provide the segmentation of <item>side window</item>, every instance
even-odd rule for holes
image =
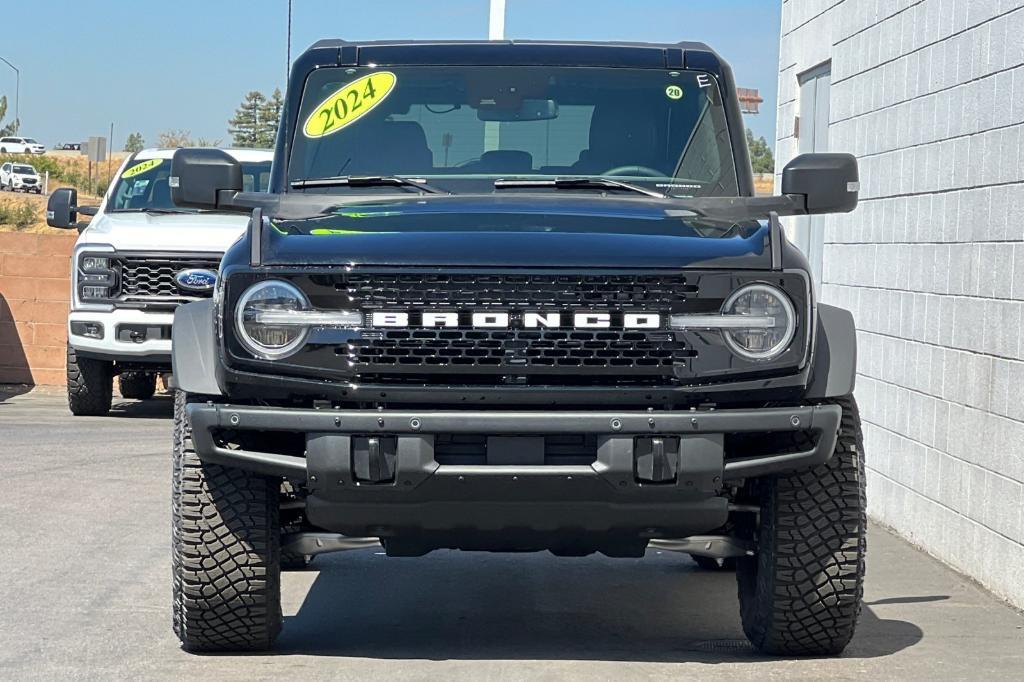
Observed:
[[[706,182],[721,176],[721,146],[728,140],[727,131],[724,126],[716,131],[714,117],[707,108],[703,113],[685,149],[679,165],[678,177]]]

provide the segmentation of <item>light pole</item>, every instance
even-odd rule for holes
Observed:
[[[491,0],[489,10],[489,21],[488,40],[504,40],[505,36],[505,28],[506,0]]]
[[[505,40],[505,26],[506,0],[490,0],[489,9],[488,40]],[[486,121],[484,125],[484,151],[500,150],[500,124],[496,121]]]
[[[20,124],[19,100],[20,98],[20,72],[13,64],[3,57],[0,57],[0,61],[2,61],[15,71],[16,75],[15,111],[15,132],[17,132],[17,128]]]
[[[290,74],[290,65],[292,22],[292,0],[288,0],[287,34],[287,44],[286,71],[285,84],[287,90],[287,86]]]

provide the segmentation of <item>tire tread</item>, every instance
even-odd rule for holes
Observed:
[[[235,468],[201,463],[192,446],[191,431],[185,413],[186,395],[178,390],[175,395],[175,420],[172,501],[173,531],[173,627],[184,648],[190,651],[255,651],[269,648],[281,629],[278,482]]]
[[[844,408],[835,453],[827,463],[813,469],[765,480],[762,486],[762,502],[758,557],[740,560],[738,575],[743,627],[750,642],[763,653],[793,655],[834,655],[842,652],[851,639],[862,607],[866,544],[866,509],[863,444],[858,408],[852,395],[832,401]]]
[[[66,368],[68,405],[71,412],[77,416],[102,416],[109,412],[112,402],[112,372],[110,363],[89,358],[79,358],[74,348],[68,344]]]

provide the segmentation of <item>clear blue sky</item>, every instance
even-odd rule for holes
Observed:
[[[80,141],[91,135],[107,135],[111,121],[115,125],[114,144],[119,149],[129,131],[141,131],[148,143],[155,143],[158,132],[172,128],[189,129],[194,136],[229,141],[226,123],[246,92],[255,89],[269,92],[285,82],[287,0],[253,0],[245,3],[216,0],[103,1],[53,0],[45,3],[4,1],[0,54],[21,70],[21,132],[50,146],[59,141]],[[762,115],[745,117],[749,126],[770,140],[774,138],[780,4],[779,0],[507,0],[506,36],[511,38],[661,41],[699,40],[709,43],[732,64],[739,86],[759,88],[765,100]],[[329,37],[352,39],[409,38],[486,38],[489,0],[293,0],[292,58],[316,40]],[[14,73],[0,61],[0,93],[9,96],[8,120],[13,117]]]

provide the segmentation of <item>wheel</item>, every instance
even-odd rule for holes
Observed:
[[[119,377],[119,386],[120,392],[123,397],[128,399],[145,400],[152,398],[156,390],[156,374],[134,371],[128,372],[122,372]]]
[[[112,363],[85,357],[78,357],[74,348],[67,345],[67,393],[70,412],[77,416],[102,416],[109,412],[112,400],[112,380],[113,372]]]
[[[717,559],[704,556],[690,555],[691,559],[695,562],[700,569],[710,571],[731,571],[736,569],[736,558]]]
[[[172,505],[172,547],[173,627],[184,649],[191,651],[257,651],[269,648],[280,631],[282,621],[280,601],[280,531],[278,501],[280,481],[234,468],[201,462],[192,447],[191,431],[185,412],[187,396],[179,390],[175,395],[174,418]]]
[[[737,575],[743,629],[751,643],[762,653],[790,655],[838,655],[851,640],[862,605],[866,542],[864,459],[860,419],[855,400],[850,396],[834,401],[844,409],[835,452],[827,464],[793,474],[756,480],[749,488],[761,502],[760,520],[752,531],[758,547],[758,555],[738,560]]]

